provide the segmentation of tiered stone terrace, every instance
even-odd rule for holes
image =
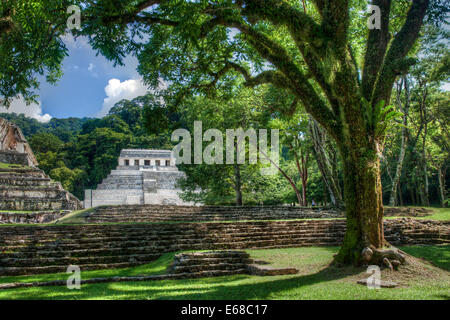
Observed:
[[[52,181],[42,170],[33,167],[19,166],[11,166],[7,168],[0,168],[0,210],[17,210],[32,211],[55,210],[77,210],[82,208],[82,204],[78,199],[68,192],[64,190],[59,182]]]
[[[149,262],[158,258],[162,253],[192,250],[221,250],[259,248],[277,248],[311,246],[337,246],[341,244],[345,231],[345,219],[318,219],[314,220],[257,221],[190,223],[104,224],[66,225],[38,226],[0,226],[0,275],[13,275],[58,272],[65,272],[68,265],[73,264],[80,266],[81,270],[87,270],[133,266]],[[449,223],[406,219],[393,219],[384,221],[386,239],[394,245],[405,244],[450,244]]]
[[[86,189],[84,204],[85,208],[107,205],[160,204],[168,205],[175,204],[190,204],[181,200],[178,194],[181,190],[177,188],[177,181],[186,175],[178,170],[175,164],[175,159],[170,150],[125,149],[121,151],[118,161],[118,166],[98,185],[96,190]]]
[[[295,219],[318,218],[343,218],[342,212],[334,209],[312,208],[306,208],[282,206],[267,206],[243,207],[221,206],[175,206],[153,205],[129,205],[127,206],[108,206],[95,208],[89,215],[85,217],[86,222],[96,223],[111,222],[164,222],[175,221],[179,222],[210,221],[231,221],[254,220],[272,220]]]

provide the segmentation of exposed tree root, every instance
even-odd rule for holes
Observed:
[[[399,265],[404,264],[406,260],[406,253],[394,247],[387,249],[377,249],[373,245],[366,247],[362,250],[362,259],[364,264],[373,265],[385,266],[392,270],[397,270]]]

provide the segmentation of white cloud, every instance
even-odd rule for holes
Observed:
[[[36,119],[37,121],[45,123],[50,121],[52,117],[48,114],[42,114],[42,104],[39,100],[38,104],[33,104],[27,105],[24,99],[22,97],[13,100],[9,108],[7,109],[4,107],[0,107],[0,113],[10,113],[23,114],[28,117]]]
[[[139,96],[145,95],[148,90],[147,86],[143,83],[141,79],[130,79],[122,82],[118,79],[113,78],[108,81],[108,85],[105,87],[105,92],[107,97],[104,99],[103,106],[99,113],[96,115],[99,117],[105,116],[114,105],[116,103],[123,99],[131,100]]]
[[[93,70],[97,67],[96,66],[94,63],[89,63],[89,65],[87,69],[91,74],[93,77],[98,78],[98,73]]]
[[[89,48],[89,44],[87,38],[82,36],[79,37],[75,39],[72,34],[68,33],[62,36],[61,37],[62,41],[64,42],[69,49],[76,49],[85,48]]]

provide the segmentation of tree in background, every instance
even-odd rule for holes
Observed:
[[[309,129],[311,140],[313,146],[312,151],[316,160],[316,162],[322,176],[325,195],[329,195],[331,203],[334,207],[343,208],[343,201],[339,174],[340,168],[336,146],[325,131],[314,119],[310,118],[309,121]],[[325,197],[325,202],[327,202]]]
[[[209,204],[228,203],[233,203],[237,205],[249,204],[280,203],[282,195],[277,192],[280,188],[273,188],[273,184],[278,184],[277,178],[261,176],[261,163],[249,164],[249,142],[245,146],[246,161],[243,165],[236,162],[232,164],[226,164],[226,130],[242,128],[244,130],[261,128],[269,120],[266,115],[262,113],[261,109],[264,105],[261,94],[252,90],[235,86],[230,90],[218,92],[213,98],[194,96],[182,102],[179,108],[180,118],[180,123],[184,124],[192,136],[194,129],[194,121],[202,121],[203,134],[209,129],[218,129],[222,135],[223,150],[214,150],[209,147],[218,141],[204,142],[202,150],[206,153],[221,159],[220,164],[205,163],[188,165],[184,164],[179,167],[188,175],[180,184],[184,191],[183,198],[189,201],[202,201]],[[234,142],[234,157],[237,158],[236,140]]]
[[[395,106],[402,114],[402,119],[399,125],[390,126],[388,143],[385,149],[385,171],[389,179],[387,184],[385,179],[383,185],[389,189],[389,205],[396,205],[400,204],[427,205],[431,203],[445,205],[446,193],[445,171],[449,164],[448,151],[449,94],[441,89],[443,81],[448,81],[449,75],[450,52],[442,38],[448,38],[448,31],[439,29],[430,23],[425,26],[426,32],[423,41],[417,49],[418,60],[408,74],[404,74],[397,80],[394,92],[395,96]],[[390,163],[395,164],[391,169]]]

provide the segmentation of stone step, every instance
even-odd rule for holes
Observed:
[[[0,267],[0,276],[6,276],[23,275],[30,274],[53,273],[62,273],[67,271],[68,265],[54,265],[50,266],[18,267]],[[142,264],[146,262],[120,262],[122,263],[100,264],[91,264],[79,265],[81,271],[85,271],[103,269],[107,269],[124,268],[137,266]]]
[[[10,172],[4,173],[6,172],[0,172],[0,182],[4,183],[5,182],[9,180],[17,181],[24,180],[44,179],[48,179],[49,177],[44,174],[39,172],[25,173]]]
[[[343,217],[343,215],[339,213],[329,212],[323,212],[305,211],[301,212],[283,211],[252,211],[248,210],[244,211],[221,211],[207,210],[199,212],[193,211],[194,212],[184,211],[169,212],[165,211],[143,212],[134,211],[130,210],[131,211],[113,212],[96,212],[92,213],[90,217],[99,219],[104,218],[132,218],[160,216],[171,216],[169,217],[185,216],[210,215],[223,216],[230,215],[228,216],[251,215],[280,215],[303,216],[309,216],[324,217],[325,214],[329,215],[330,218],[335,217]]]
[[[345,229],[345,221],[339,222],[318,224],[312,223],[308,224],[308,220],[287,220],[285,221],[256,221],[228,222],[183,223],[164,223],[142,224],[129,225],[117,224],[103,225],[104,228],[66,229],[68,230],[54,229],[44,229],[37,226],[32,229],[20,230],[22,229],[8,229],[7,225],[0,229],[0,239],[7,237],[10,239],[17,239],[31,237],[35,237],[35,233],[39,232],[42,237],[60,237],[63,233],[67,238],[78,237],[85,235],[91,236],[96,234],[101,235],[115,235],[123,233],[124,231],[128,234],[140,234],[145,233],[154,234],[195,233],[201,232],[202,229],[226,231],[235,231],[242,230],[256,232],[269,230],[305,230],[309,231],[314,230],[324,230],[328,231]]]
[[[157,219],[163,219],[172,220],[176,219],[199,218],[217,218],[221,219],[229,217],[232,218],[237,218],[242,220],[245,217],[268,217],[274,219],[278,217],[285,218],[292,217],[293,219],[298,218],[303,218],[308,217],[315,218],[323,218],[317,214],[280,213],[273,214],[267,213],[258,213],[225,213],[221,214],[217,213],[199,213],[177,214],[162,213],[154,214],[141,214],[143,215],[133,213],[121,215],[92,215],[86,220],[97,221],[123,221],[136,220]]]
[[[173,264],[168,268],[168,272],[174,274],[186,273],[187,274],[209,271],[216,271],[221,270],[226,271],[241,270],[246,269],[248,264],[253,263],[253,259],[249,259],[249,254],[243,251],[235,251],[227,250],[225,251],[201,252],[185,253],[175,254]]]
[[[125,246],[111,246],[106,248],[102,247],[98,248],[84,248],[86,249],[75,248],[63,250],[47,250],[50,248],[43,248],[39,250],[7,251],[1,254],[2,258],[21,258],[44,257],[49,258],[53,257],[74,256],[74,257],[91,255],[102,256],[133,254],[172,252],[184,250],[206,250],[254,248],[270,248],[280,246],[311,246],[315,245],[318,246],[335,245],[341,243],[342,239],[330,239],[316,239],[306,240],[302,239],[266,240],[212,242],[185,242],[168,244],[163,246],[157,244],[148,246],[140,244],[129,244]]]
[[[44,236],[40,237],[39,242],[41,245],[50,244],[61,245],[74,243],[77,244],[82,244],[121,241],[141,241],[176,240],[182,238],[187,239],[215,238],[218,236],[210,235],[205,235],[199,232],[161,232],[160,234],[132,233],[125,235],[119,233],[113,234],[88,234],[68,236],[64,234],[64,238],[46,237]],[[344,234],[344,228],[334,229],[313,229],[309,230],[303,229],[279,230],[232,230],[228,229],[226,234],[221,235],[222,238],[237,237],[248,237],[271,236],[296,237],[312,236],[319,237],[331,235],[336,235],[340,236]],[[36,239],[29,238],[23,239],[12,238],[0,240],[0,246],[7,246],[12,244],[23,247],[36,243]]]
[[[101,248],[106,245],[110,247],[122,247],[144,245],[149,245],[162,247],[167,246],[171,246],[175,244],[180,245],[202,244],[209,243],[228,243],[231,239],[236,242],[274,241],[287,241],[296,242],[300,241],[313,243],[319,241],[323,242],[341,240],[343,237],[343,233],[339,236],[314,236],[309,235],[292,237],[291,236],[277,235],[253,236],[249,235],[242,237],[235,236],[226,238],[215,238],[211,237],[198,239],[193,238],[189,239],[184,238],[180,239],[156,240],[130,240],[118,242],[105,242],[81,244],[74,243],[70,244],[61,244],[57,243],[53,244],[39,244],[39,246],[4,246],[0,247],[0,251],[7,252],[16,251],[26,249],[26,251],[47,250],[51,249],[56,250],[90,249]]]
[[[150,205],[123,205],[119,206],[111,206],[96,208],[85,220],[90,223],[123,222],[138,222],[189,221],[219,221],[262,220],[292,219],[309,218],[332,218],[343,217],[342,213],[335,210],[319,208],[302,208],[278,206],[268,207],[260,207],[204,206],[172,206]]]
[[[11,258],[14,259],[28,259],[36,257],[47,258],[75,257],[98,256],[108,256],[121,255],[148,254],[161,251],[165,249],[163,247],[147,246],[140,246],[136,247],[113,247],[92,249],[77,249],[65,251],[51,250],[21,251],[2,253],[0,257],[7,259]]]
[[[44,257],[22,258],[0,258],[0,265],[4,267],[19,267],[65,265],[69,265],[102,264],[107,264],[123,262],[143,262],[152,261],[157,259],[162,255],[157,253],[153,253],[149,254],[138,254],[120,255],[100,256],[96,255],[94,256],[72,257]]]
[[[179,265],[171,267],[171,273],[190,273],[206,271],[225,270],[227,271],[244,269],[246,268],[246,264],[241,262],[237,263],[225,263],[205,264],[187,265],[179,266]]]
[[[60,189],[54,188],[43,188],[27,189],[29,190],[23,189],[13,189],[12,188],[8,189],[0,190],[0,199],[5,198],[12,201],[37,200],[43,201],[50,200],[66,200],[66,195],[65,191]]]
[[[96,224],[37,226],[0,226],[0,264],[5,272],[23,274],[34,272],[50,272],[70,263],[86,265],[90,268],[101,268],[106,265],[119,265],[133,259],[133,255],[137,255],[144,260],[152,258],[166,252],[198,250],[235,250],[263,248],[283,248],[307,246],[339,246],[343,238],[345,227],[345,220],[322,220],[315,220],[235,222],[230,223],[124,224],[100,225]],[[448,236],[450,232],[449,224],[439,222],[415,221],[400,219],[385,221],[386,239],[394,244],[418,244],[449,243]],[[211,266],[223,263],[227,264],[244,263],[249,263],[248,257],[229,253],[202,253],[189,254],[191,261],[187,263],[184,255],[176,255],[175,260],[180,266],[207,265],[208,271],[213,271]],[[15,270],[10,268],[20,268]]]
[[[153,234],[178,233],[176,232],[191,233],[202,232],[203,229],[211,230],[226,231],[244,230],[250,232],[256,232],[260,230],[266,231],[267,229],[276,230],[288,230],[292,228],[307,230],[340,230],[343,226],[345,229],[345,220],[321,220],[295,220],[293,221],[264,221],[231,223],[193,223],[163,224],[107,225],[88,225],[55,227],[51,226],[46,227],[36,226],[35,227],[5,226],[0,229],[0,240],[7,236],[16,239],[20,239],[20,237],[35,237],[37,232],[41,237],[46,236],[55,236],[59,237],[63,234],[68,238],[86,235],[91,236],[94,234],[111,235],[120,234],[126,232],[127,235],[131,234],[148,233]]]
[[[244,263],[248,264],[253,263],[253,260],[249,258],[241,257],[237,257],[229,258],[231,257],[215,258],[205,258],[193,257],[193,258],[186,259],[188,258],[182,259],[175,259],[175,262],[176,260],[178,266],[201,265],[215,265],[221,262],[222,263],[234,264],[237,263]]]
[[[0,188],[21,187],[38,187],[57,186],[58,184],[59,183],[52,182],[50,179],[46,178],[36,178],[22,179],[12,178],[10,179],[0,179]]]
[[[238,207],[216,206],[199,206],[165,205],[158,205],[131,205],[109,206],[105,206],[96,208],[96,212],[100,213],[117,213],[129,211],[140,212],[149,212],[149,213],[161,211],[168,212],[203,212],[207,211],[216,212],[243,212],[247,211],[260,212],[281,212],[279,211],[288,212],[332,212],[339,213],[340,211],[335,209],[296,207],[285,207],[281,206],[277,207],[264,206],[258,207],[242,206]]]
[[[175,255],[173,264],[168,269],[169,274],[184,274],[188,275],[201,273],[203,272],[230,271],[239,270],[243,273],[263,276],[276,275],[296,274],[298,270],[294,268],[285,268],[281,269],[272,267],[267,265],[262,266],[249,259],[249,255],[242,251],[221,251],[217,252],[208,252],[184,253]]]
[[[82,206],[81,202],[72,195],[63,189],[60,183],[50,180],[48,176],[41,170],[37,168],[28,168],[24,169],[0,170],[0,210],[32,211],[55,210],[79,210]]]
[[[69,201],[65,199],[54,199],[36,198],[32,199],[23,197],[17,197],[13,199],[0,199],[0,210],[19,210],[32,211],[55,210],[60,210],[65,209],[70,210],[74,210],[74,209]]]
[[[144,276],[130,276],[126,277],[120,276],[101,278],[97,278],[81,279],[80,285],[97,283],[128,282],[146,281],[165,280],[171,280],[193,278],[223,276],[246,273],[247,269],[240,269],[242,270],[226,271],[222,270],[210,271],[206,271],[194,273],[168,274],[163,274]],[[54,281],[32,282],[21,282],[0,284],[0,290],[17,288],[34,287],[62,286],[66,286],[68,280],[52,280]]]
[[[101,190],[125,190],[134,189],[142,191],[142,184],[114,184],[110,183],[112,184],[104,184],[98,185],[96,191]]]
[[[126,211],[117,213],[109,212],[95,212],[91,214],[91,218],[122,218],[139,217],[166,216],[177,217],[175,216],[208,215],[214,215],[221,216],[228,215],[232,216],[247,215],[269,215],[269,216],[274,214],[281,215],[303,216],[306,215],[316,216],[320,216],[324,212],[305,211],[301,212],[281,211],[249,211],[251,210],[243,211],[222,211],[204,210],[206,211],[196,212],[181,211],[173,212],[160,211],[150,212],[146,212]],[[337,214],[334,215],[338,216]]]
[[[226,235],[219,236],[205,235],[182,235],[184,234],[169,236],[149,236],[145,235],[139,236],[126,236],[114,238],[107,237],[99,238],[71,239],[59,240],[47,239],[43,240],[22,242],[18,243],[12,240],[0,241],[0,250],[7,250],[37,246],[42,247],[55,247],[62,248],[66,246],[88,246],[93,245],[97,246],[106,245],[112,243],[132,242],[153,243],[158,243],[183,240],[184,241],[205,241],[213,239],[227,239],[231,238],[236,239],[248,239],[246,238],[261,239],[269,238],[274,239],[293,238],[302,239],[315,238],[342,237],[344,234],[344,230],[332,233],[324,232],[319,233],[315,232],[313,235],[309,232],[284,231],[283,233],[275,232],[271,233],[265,232],[255,233],[230,233]]]

